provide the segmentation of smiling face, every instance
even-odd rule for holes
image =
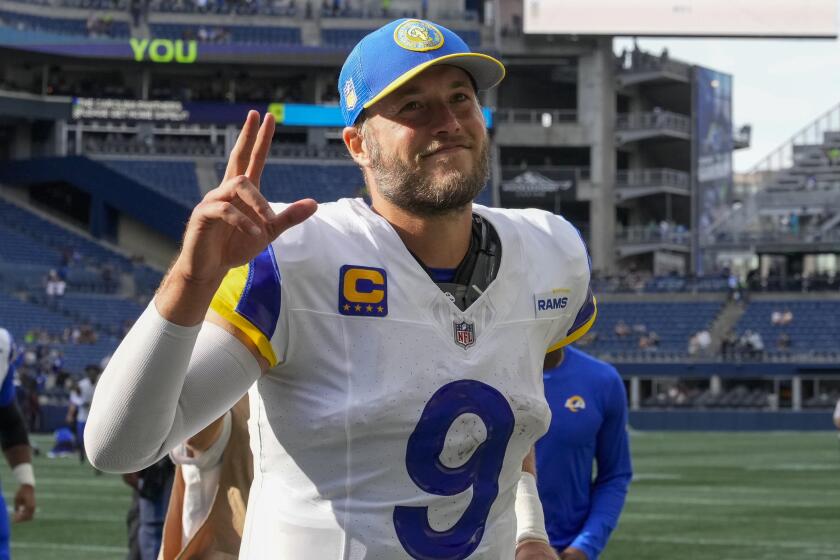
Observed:
[[[489,146],[485,123],[470,77],[464,70],[453,66],[442,65],[429,68],[366,110],[363,125],[345,129],[345,140],[354,158],[363,167],[371,191],[399,208],[421,216],[436,216],[460,209],[472,202],[488,180],[489,172]]]

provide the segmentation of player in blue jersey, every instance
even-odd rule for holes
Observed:
[[[544,379],[545,394],[552,412],[552,418],[548,433],[537,443],[536,450],[539,495],[543,505],[547,530],[551,543],[561,555],[561,560],[596,560],[604,547],[611,532],[617,524],[632,476],[632,471],[627,430],[627,406],[624,385],[616,370],[611,366],[571,347],[567,347],[546,356]],[[597,464],[597,476],[593,479],[593,459]]]
[[[14,501],[14,521],[18,522],[32,520],[35,510],[34,476],[31,462],[31,450],[23,417],[16,403],[14,384],[13,341],[9,332],[0,327],[0,445],[19,485]],[[10,537],[9,522],[5,501],[0,493],[0,560],[10,559],[9,542]]]

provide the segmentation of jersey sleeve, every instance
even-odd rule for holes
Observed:
[[[255,344],[261,354],[273,367],[282,361],[287,339],[287,329],[277,328],[282,323],[281,278],[272,246],[270,245],[248,264],[230,270],[214,296],[210,308],[236,327]]]
[[[568,328],[561,329],[549,346],[547,353],[552,352],[576,341],[589,331],[597,318],[597,302],[591,288],[591,262],[584,242],[578,231],[566,221],[567,226],[573,230],[576,235],[576,245],[573,255],[568,264],[576,269],[573,272],[573,277],[577,279],[578,285],[574,287],[578,295],[572,308],[575,312],[574,319]]]

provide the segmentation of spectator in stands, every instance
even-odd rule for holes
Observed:
[[[778,310],[773,310],[771,314],[771,323],[773,326],[777,326],[781,324],[782,316],[782,312]]]
[[[646,334],[639,337],[638,343],[638,347],[640,350],[651,351],[656,351],[658,348],[660,340],[658,335],[654,331],[650,331],[650,332]]]
[[[783,332],[779,334],[779,335],[776,341],[776,346],[778,350],[783,351],[790,349],[791,343],[791,338],[787,333]]]
[[[688,353],[692,356],[702,355],[706,355],[711,344],[711,335],[708,330],[703,329],[692,335],[689,341]]]
[[[56,305],[64,296],[66,288],[66,282],[59,277],[57,271],[52,268],[49,272],[45,282],[45,292],[48,304],[52,307]]]
[[[617,337],[622,339],[629,335],[631,331],[630,327],[625,323],[623,319],[621,319],[615,324],[614,331]]]
[[[787,307],[781,315],[780,324],[782,326],[789,325],[793,320],[794,316],[792,311]]]
[[[751,358],[756,359],[762,357],[765,348],[763,339],[758,331],[746,330],[741,340],[741,346],[745,354]]]
[[[552,413],[552,420],[547,434],[536,445],[538,479],[538,491],[543,505],[550,542],[564,560],[597,560],[620,516],[632,477],[632,469],[627,430],[627,402],[623,383],[615,368],[572,347],[567,347],[546,355],[544,380],[545,394]]]

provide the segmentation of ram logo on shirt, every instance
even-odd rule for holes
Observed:
[[[583,398],[577,395],[575,395],[566,400],[564,407],[574,413],[576,413],[586,408],[586,404]]]

